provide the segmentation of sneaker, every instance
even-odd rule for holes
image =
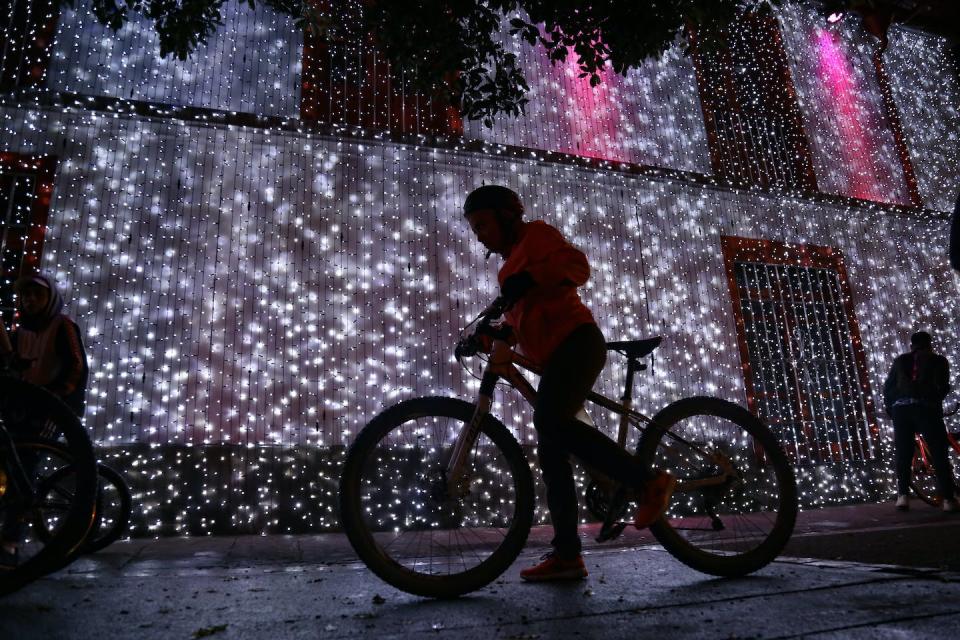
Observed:
[[[563,559],[552,552],[543,556],[540,563],[521,571],[520,575],[523,580],[532,582],[566,580],[578,580],[587,577],[588,573],[583,560],[579,554],[575,559]]]
[[[905,511],[909,510],[909,496],[905,494],[900,494],[897,498],[895,508],[899,511]]]
[[[0,571],[11,570],[16,569],[19,563],[18,551],[16,550],[12,552],[1,546],[0,547]]]
[[[948,513],[954,513],[960,511],[960,505],[954,497],[950,499],[944,499],[942,502],[942,508],[943,512]]]
[[[671,473],[660,471],[638,491],[639,506],[635,514],[634,525],[637,529],[646,528],[663,516],[668,506],[671,497],[676,485],[676,479]]]

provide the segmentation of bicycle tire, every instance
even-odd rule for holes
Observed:
[[[936,476],[933,466],[922,454],[919,446],[915,446],[914,456],[912,462],[912,470],[910,487],[920,500],[933,507],[942,507],[942,497],[939,492],[936,480]],[[960,496],[960,480],[957,476],[960,471],[960,457],[949,443],[947,454],[953,469],[955,492],[955,496]]]
[[[408,593],[433,598],[452,598],[481,588],[496,579],[511,565],[525,545],[533,520],[535,493],[530,467],[521,447],[505,426],[488,414],[481,423],[481,434],[470,461],[475,474],[465,497],[489,500],[490,504],[512,510],[501,521],[495,513],[489,517],[506,527],[484,527],[482,522],[460,514],[466,500],[451,501],[443,489],[442,501],[437,498],[435,474],[442,468],[442,451],[449,449],[451,434],[459,433],[459,429],[438,431],[434,426],[434,443],[426,442],[425,429],[410,428],[416,444],[380,445],[396,434],[401,437],[405,426],[420,420],[436,423],[448,420],[460,423],[460,427],[469,423],[475,408],[473,404],[453,398],[429,397],[404,401],[380,413],[358,434],[346,457],[339,487],[341,525],[358,556],[374,573],[390,585]],[[482,545],[485,537],[501,530],[506,532],[483,548],[493,547],[492,552],[474,566],[468,566],[462,554],[463,570],[444,574],[434,571],[433,541],[447,533],[447,570],[451,568],[449,550],[453,548],[452,539],[473,535]],[[383,532],[388,527],[374,522],[367,507],[384,505],[365,497],[365,490],[386,493],[386,505],[407,509],[402,523],[420,537],[412,553],[405,557],[400,547],[390,548],[407,533],[395,524],[391,532]],[[483,475],[502,471],[512,484],[512,502],[489,494],[494,483]],[[390,478],[389,488],[378,487],[368,473]],[[425,563],[426,551],[421,551],[424,535],[430,548],[429,564]],[[489,463],[493,457],[500,458],[506,467],[495,467]],[[472,530],[461,526],[464,521],[475,525]],[[378,542],[378,537],[392,539],[384,545]],[[422,501],[411,505],[411,495]],[[449,517],[454,524],[441,522]],[[436,460],[426,461],[428,454]]]
[[[0,423],[11,438],[10,442],[16,447],[12,437],[15,426],[26,422],[42,424],[61,439],[60,444],[68,453],[76,472],[76,490],[61,523],[48,541],[20,545],[22,549],[30,546],[30,556],[26,557],[14,568],[0,572],[0,596],[12,592],[62,565],[81,544],[93,523],[97,488],[96,464],[92,444],[86,431],[75,414],[58,398],[44,389],[15,378],[5,377],[0,380]],[[0,515],[9,515],[14,495],[11,489],[0,500]],[[0,461],[5,474],[9,477],[14,473],[13,458],[6,455]],[[34,505],[23,505],[28,511]]]
[[[684,464],[668,469],[678,477],[678,486],[666,515],[650,526],[651,532],[665,549],[684,564],[703,573],[725,577],[743,576],[764,567],[776,558],[787,544],[796,522],[798,503],[795,477],[787,457],[772,432],[747,410],[731,402],[709,397],[690,397],[670,404],[655,415],[652,424],[641,435],[637,453],[648,467],[653,468],[673,454],[673,449],[684,450],[676,456]],[[683,492],[678,489],[682,483],[716,475],[716,462],[681,444],[664,445],[667,434],[675,431],[682,422],[683,437],[693,440],[703,449],[728,461],[741,477],[740,481],[730,480],[724,486],[706,487]],[[718,437],[721,425],[728,423],[739,432],[738,438]],[[748,479],[759,483],[764,475],[768,484],[763,489],[747,487],[746,491],[757,491],[756,496],[747,495],[744,489]],[[761,527],[770,521],[767,508],[771,504],[776,511],[768,532]],[[695,428],[685,422],[692,419],[699,426]],[[737,531],[751,531],[740,539]],[[730,510],[720,517],[719,508]],[[776,497],[769,492],[775,483]]]
[[[108,546],[120,538],[128,528],[132,511],[132,496],[126,481],[120,473],[103,463],[97,463],[98,487],[94,522],[83,543],[74,551],[73,555],[88,554],[94,553]],[[38,483],[38,493],[43,497],[66,476],[74,472],[70,464],[56,470]],[[46,525],[46,521],[37,514],[33,521],[34,530],[41,539],[49,540],[52,534]],[[105,503],[105,484],[111,485],[117,496],[115,508],[108,509]],[[103,519],[110,512],[113,521],[105,528]]]
[[[122,474],[104,463],[99,463],[98,468],[98,474],[100,478],[100,488],[97,499],[97,513],[94,525],[86,541],[81,548],[81,552],[85,554],[92,554],[105,548],[118,540],[128,531],[132,513],[132,495],[127,482]],[[103,520],[108,511],[103,503],[104,497],[103,487],[105,482],[111,485],[116,492],[118,498],[117,511],[112,522],[109,526],[105,526]]]

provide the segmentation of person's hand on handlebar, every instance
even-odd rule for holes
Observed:
[[[502,340],[511,344],[516,342],[512,327],[504,322],[497,325],[491,325],[491,321],[501,316],[508,306],[508,301],[501,296],[488,306],[481,315],[481,319],[474,333],[461,339],[457,344],[455,351],[455,355],[458,360],[464,357],[469,357],[481,352],[490,354],[493,349],[494,340]]]

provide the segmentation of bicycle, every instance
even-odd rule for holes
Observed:
[[[932,456],[929,447],[921,435],[916,434],[916,446],[913,460],[911,488],[922,501],[934,507],[941,507],[943,501],[938,489],[935,472],[932,462]],[[960,496],[960,479],[958,475],[960,468],[960,432],[952,432],[948,430],[946,434],[948,447],[947,453],[953,468],[954,475],[955,495]],[[951,410],[943,414],[945,418],[955,415],[960,409],[960,403]]]
[[[520,354],[508,349],[508,361],[495,363],[496,355],[486,362],[476,401],[431,396],[403,401],[383,411],[362,429],[347,452],[340,483],[341,524],[360,559],[379,577],[396,588],[416,595],[445,598],[458,596],[490,584],[512,564],[525,544],[533,522],[535,493],[532,475],[524,451],[504,424],[490,413],[495,386],[502,380],[533,405],[537,393],[517,367],[539,374],[539,367]],[[746,409],[718,398],[693,397],[675,401],[650,418],[631,407],[634,375],[647,367],[640,360],[654,352],[661,338],[608,343],[608,349],[627,356],[624,392],[620,402],[591,391],[590,402],[619,416],[618,444],[625,447],[630,426],[640,430],[636,453],[647,467],[667,469],[679,479],[667,515],[649,528],[663,547],[683,563],[706,574],[741,577],[768,564],[782,551],[792,533],[798,509],[797,489],[791,465],[772,433]],[[602,519],[598,541],[612,540],[622,533],[632,494],[589,468],[592,482],[587,491],[588,508]],[[454,352],[458,362],[479,353],[478,338],[508,307],[500,297],[467,326],[477,325],[472,334],[461,337]]]

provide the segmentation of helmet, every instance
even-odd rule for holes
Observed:
[[[463,204],[464,216],[474,211],[484,209],[503,210],[513,212],[518,218],[524,214],[524,207],[518,195],[507,187],[496,185],[484,185],[472,191],[467,197]]]

